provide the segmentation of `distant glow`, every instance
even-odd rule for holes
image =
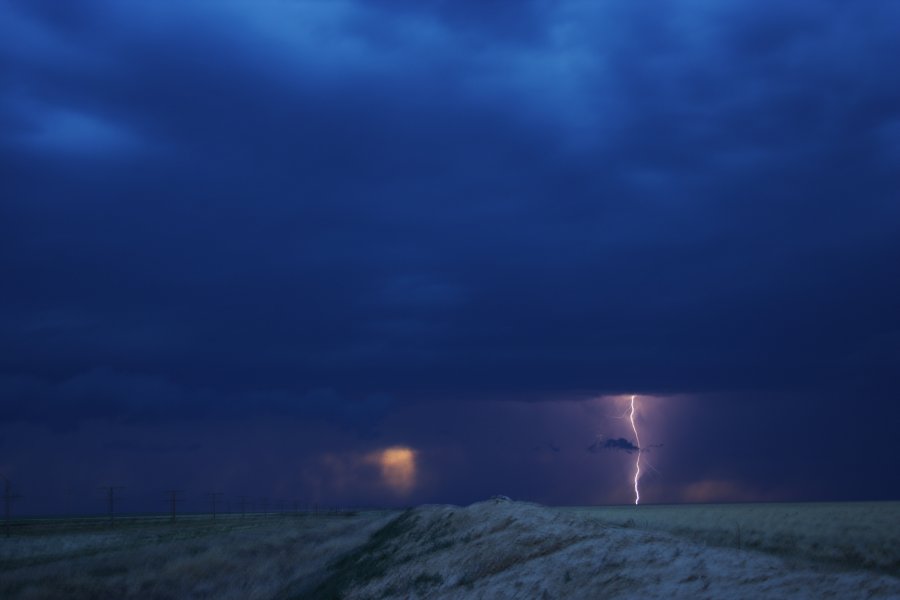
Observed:
[[[407,493],[415,486],[417,469],[415,450],[408,447],[396,446],[375,452],[370,456],[379,467],[384,483],[394,491],[403,494]]]
[[[631,395],[631,408],[629,417],[636,440],[638,448],[637,456],[635,464],[634,479],[635,505],[639,505],[640,497],[639,488],[638,484],[641,472],[640,465],[642,449],[634,417],[635,413],[635,396]]]

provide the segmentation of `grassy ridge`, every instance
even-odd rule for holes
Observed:
[[[679,585],[716,585],[717,572],[726,591],[732,576],[739,585],[756,585],[759,572],[739,565],[759,563],[789,584],[792,571],[774,558],[724,550],[706,551],[710,546],[758,551],[794,560],[868,570],[870,574],[853,573],[865,586],[876,570],[894,575],[900,572],[900,503],[704,505],[583,508],[546,508],[535,505],[482,503],[471,507],[430,506],[403,512],[364,512],[357,514],[224,516],[214,521],[207,515],[186,515],[174,523],[158,516],[120,518],[113,527],[104,519],[32,519],[8,538],[0,537],[0,598],[12,600],[35,598],[223,598],[328,599],[361,593],[387,597],[424,596],[439,590],[493,589],[507,580],[555,590],[556,597],[599,590],[603,595],[635,581],[653,581],[645,573],[631,572],[639,566],[655,569],[663,582],[675,572],[697,572]],[[827,566],[816,573],[830,574],[837,571]]]

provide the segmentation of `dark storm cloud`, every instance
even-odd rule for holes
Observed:
[[[0,375],[0,395],[5,401],[4,420],[47,423],[60,432],[77,429],[80,420],[96,418],[114,418],[126,423],[152,423],[176,420],[185,420],[196,423],[202,420],[219,419],[230,420],[244,418],[249,414],[287,416],[328,423],[337,423],[367,437],[377,432],[377,422],[392,409],[395,400],[386,394],[372,394],[355,397],[344,396],[331,389],[316,389],[303,393],[274,389],[230,391],[221,391],[178,384],[165,377],[132,373],[121,373],[108,368],[98,368],[52,383],[35,377]]]
[[[525,0],[518,2],[486,2],[474,0],[460,0],[453,2],[442,0],[365,0],[360,4],[392,12],[396,12],[410,14],[444,23],[448,27],[462,32],[468,35],[479,35],[496,40],[510,38],[524,42],[534,41],[546,37],[547,27],[543,19],[552,14],[553,3],[541,0]]]
[[[640,451],[642,454],[651,452],[655,448],[660,448],[664,444],[650,444],[643,447],[639,447],[629,440],[624,438],[608,438],[604,439],[597,439],[591,445],[587,447],[587,451],[591,453],[597,453],[606,450],[621,450],[631,454],[631,453]]]
[[[595,453],[605,450],[621,450],[630,454],[642,450],[638,446],[634,445],[631,441],[624,438],[606,438],[608,439],[594,441],[587,449],[588,452]]]
[[[224,396],[231,411],[286,405],[300,416],[325,409],[342,420],[345,398],[504,395],[527,391],[555,398],[579,390],[718,391],[896,382],[900,245],[896,171],[900,163],[900,81],[883,75],[900,70],[895,3],[602,3],[419,3],[374,0],[367,2],[80,3],[77,9],[50,2],[10,2],[0,9],[0,181],[0,273],[3,279],[0,360],[8,377],[29,380],[38,392],[8,394],[12,416],[174,413],[168,406],[208,407]],[[74,383],[87,381],[103,392],[78,394]],[[315,389],[336,389],[334,398],[309,395]]]

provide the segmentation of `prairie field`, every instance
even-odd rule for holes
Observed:
[[[256,598],[261,599],[494,598],[900,598],[900,503],[772,504],[550,508],[528,503],[493,500],[467,506],[427,505],[403,511],[365,511],[349,513],[252,516],[190,516],[173,523],[162,517],[129,517],[110,524],[101,519],[34,519],[17,523],[9,537],[0,537],[0,599],[74,598]]]
[[[787,503],[660,505],[572,508],[577,511],[614,525],[667,532],[713,545],[761,551],[786,557],[802,558],[854,568],[862,568],[900,573],[900,502],[858,502],[854,503]]]
[[[138,517],[117,519],[112,527],[103,519],[53,520],[31,521],[7,538],[0,537],[0,599],[73,598],[273,598],[327,569],[330,561],[364,543],[392,513],[374,511],[352,514],[251,517],[225,516],[214,521],[208,516],[185,517],[172,524],[166,518]]]

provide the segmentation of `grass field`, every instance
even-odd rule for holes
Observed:
[[[349,514],[223,517],[214,521],[207,514],[180,518],[175,524],[162,517],[130,517],[117,519],[113,527],[104,519],[55,519],[31,520],[18,524],[10,538],[0,538],[0,599],[78,598],[275,598],[298,583],[314,580],[333,560],[362,543],[391,515],[375,511]]]
[[[467,507],[425,506],[402,512],[374,511],[334,514],[219,516],[193,515],[172,523],[166,518],[148,516],[119,518],[112,527],[105,519],[34,519],[17,523],[10,538],[0,537],[0,598],[6,600],[56,598],[204,598],[293,599],[372,598],[709,597],[900,598],[900,503],[703,505],[548,508],[530,504],[486,502]]]
[[[872,569],[895,574],[900,572],[900,502],[879,502],[875,503],[787,503],[623,506],[615,507],[587,507],[570,509],[618,526],[668,532],[713,545],[761,551],[781,556],[801,558],[854,568]]]

